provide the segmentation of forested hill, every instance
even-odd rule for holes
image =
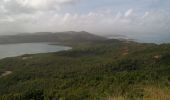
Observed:
[[[84,42],[78,42],[77,41],[78,45],[74,44],[75,48],[71,50],[54,53],[27,55],[12,58],[8,58],[0,60],[0,100],[170,100],[170,44],[163,44],[159,45],[153,44],[144,44],[132,42],[128,42],[116,40],[104,40],[106,41]]]
[[[54,33],[50,32],[41,32],[28,34],[24,34],[12,35],[0,36],[0,44],[18,43],[25,43],[42,42],[71,42],[75,41],[73,42],[79,41],[77,42],[92,41],[105,40],[106,38],[100,36],[94,35],[90,33],[84,31],[78,32],[73,31],[69,31],[67,32],[58,32]]]

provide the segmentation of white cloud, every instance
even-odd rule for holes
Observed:
[[[17,23],[16,24],[15,28],[18,24],[18,27],[23,27],[21,31],[23,31],[24,28],[26,32],[27,31],[32,31],[30,32],[39,31],[59,31],[80,30],[84,30],[92,32],[100,33],[110,33],[112,32],[120,34],[129,33],[127,34],[144,33],[142,34],[149,33],[157,33],[170,29],[166,28],[166,27],[170,25],[170,23],[165,23],[164,24],[165,20],[170,20],[170,19],[165,17],[165,13],[161,12],[148,12],[148,11],[138,13],[137,11],[133,13],[133,17],[131,14],[124,18],[124,14],[120,11],[116,13],[111,12],[97,11],[90,12],[85,14],[71,13],[57,14],[54,12],[41,12],[33,14],[27,14],[13,15],[12,17],[13,19],[13,23]],[[126,11],[131,11],[132,13],[132,10],[128,10]],[[141,13],[142,13],[142,17],[141,14]]]
[[[75,11],[66,11],[65,8],[63,13],[62,9],[69,4],[79,2],[79,0],[2,0],[4,1],[0,1],[0,28],[1,26],[0,32],[5,32],[9,31],[16,32],[24,32],[47,31],[67,31],[74,30],[79,31],[83,30],[96,33],[103,33],[128,34],[152,34],[161,33],[161,34],[170,32],[170,17],[169,19],[170,13],[166,10],[162,9],[162,11],[157,10],[143,9],[142,10],[133,8],[127,9],[129,8],[124,8],[123,10],[117,9],[112,9],[108,8],[105,10],[99,8],[94,10],[93,9],[85,11],[81,10],[79,10],[83,12]]]
[[[125,12],[124,16],[126,17],[130,16],[133,12],[133,9],[129,9]]]
[[[2,4],[0,7],[0,11],[4,13],[7,13],[8,11]]]
[[[15,20],[11,17],[9,16],[5,16],[0,18],[0,23],[13,22]]]
[[[24,7],[32,8],[40,10],[41,9],[47,9],[51,7],[51,5],[52,7],[55,2],[55,0],[16,0],[18,4],[19,4]],[[57,4],[56,6],[58,6]]]
[[[67,5],[65,4],[70,4],[78,2],[80,0],[4,0],[0,1],[1,8],[2,6],[4,10],[9,11],[9,13],[17,14],[22,13],[34,13],[38,11],[45,11],[56,10],[60,10],[62,6]]]
[[[145,12],[143,16],[141,17],[143,18],[147,17],[149,14],[149,12]]]
[[[6,3],[10,1],[12,0],[2,0]]]

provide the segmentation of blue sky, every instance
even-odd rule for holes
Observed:
[[[170,1],[168,0],[83,0],[81,3],[80,1],[78,5],[74,5],[74,7],[72,6],[68,8],[71,8],[70,11],[71,12],[85,13],[86,13],[93,10],[104,8],[119,10],[126,10],[130,8],[132,8],[146,11],[147,10],[155,10],[166,9],[170,9]]]
[[[59,31],[83,31],[81,30],[87,31],[101,35],[110,34],[119,34],[137,38],[142,37],[148,38],[152,37],[159,38],[168,37],[169,41],[170,39],[170,0],[0,0],[0,34],[11,34],[25,32],[31,32],[50,31],[54,32]]]

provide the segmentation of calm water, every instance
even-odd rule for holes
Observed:
[[[48,43],[23,43],[21,44],[10,44],[0,45],[0,59],[7,57],[12,57],[19,56],[25,54],[31,54],[42,53],[55,52],[64,50],[68,50],[72,48],[64,46],[48,45]]]

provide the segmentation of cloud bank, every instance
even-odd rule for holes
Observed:
[[[97,3],[97,0],[92,1],[88,0],[2,0],[0,3],[0,34],[4,34],[8,33],[11,34],[15,32],[26,32],[49,31],[71,31],[69,30],[77,31],[81,31],[83,30],[95,33],[102,34],[118,34],[140,36],[145,35],[149,36],[156,35],[162,35],[169,36],[170,32],[170,13],[169,11],[170,7],[166,6],[167,2],[158,0],[142,0],[139,2],[132,0],[127,0],[133,4],[127,3],[120,3],[124,0],[109,0],[106,2],[99,0]],[[137,5],[140,7],[133,6],[135,1],[135,4],[144,4],[142,5]],[[96,6],[99,2],[100,6]]]

